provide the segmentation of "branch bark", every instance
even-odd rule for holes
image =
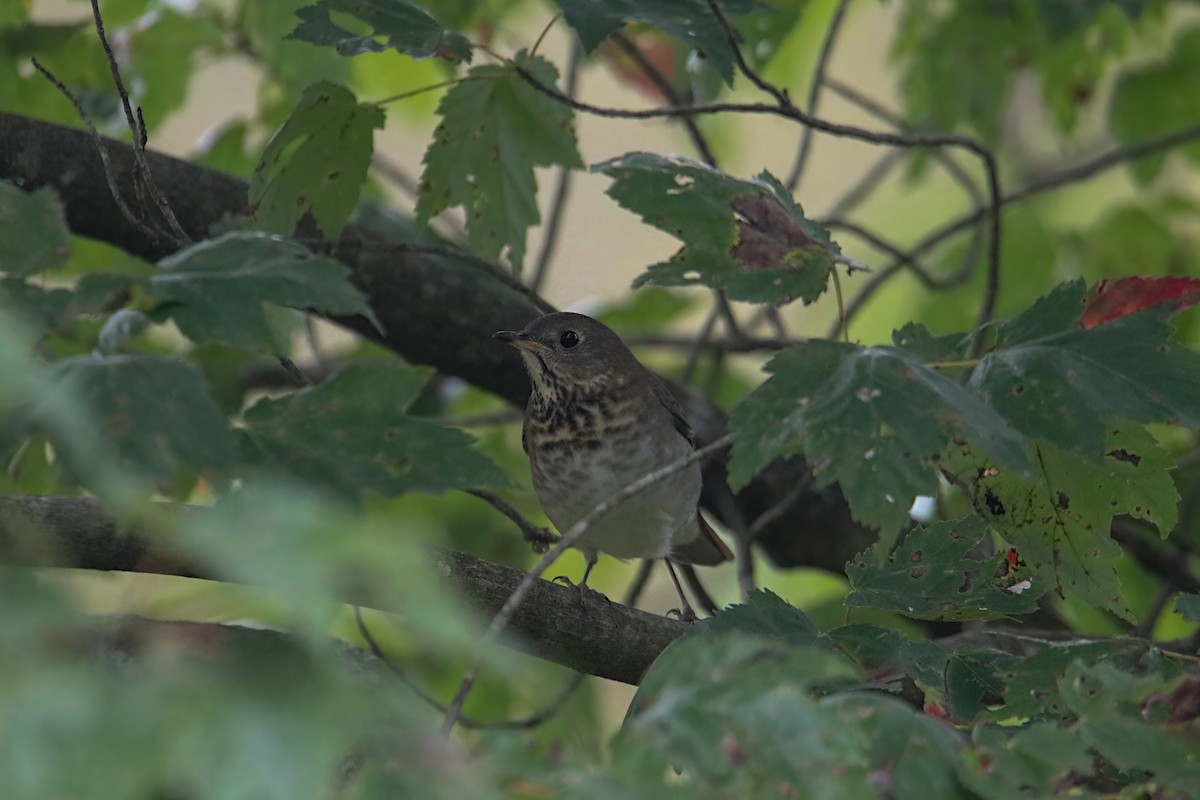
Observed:
[[[513,616],[500,644],[581,672],[635,685],[658,654],[688,628],[681,622],[614,603],[581,605],[576,591],[545,580],[538,580]],[[148,531],[123,532],[93,498],[54,496],[0,496],[0,562],[24,566],[55,567],[161,574],[206,579],[221,579],[178,557],[163,539]],[[526,573],[460,552],[436,551],[434,563],[464,597],[487,618],[495,616]],[[176,513],[203,514],[203,508],[192,506],[172,506]],[[380,609],[395,613],[414,614],[415,609]],[[361,605],[363,598],[345,597],[344,602]]]
[[[429,365],[523,407],[528,397],[530,384],[516,352],[490,341],[495,330],[517,328],[544,312],[525,289],[481,268],[434,253],[415,253],[360,227],[349,226],[336,248],[336,256],[351,269],[354,283],[365,292],[386,333],[380,334],[362,317],[344,317],[333,320],[389,348],[410,362]],[[102,241],[142,258],[155,261],[174,252],[177,245],[164,238],[155,238],[125,218],[113,202],[98,150],[85,132],[0,111],[0,177],[30,191],[43,186],[53,186],[63,202],[69,227],[75,234]],[[761,533],[757,543],[781,566],[819,566],[839,573],[850,558],[875,540],[874,534],[853,523],[841,492],[834,487],[813,492]],[[144,155],[157,183],[187,235],[196,240],[245,213],[248,184],[237,178],[147,150]],[[751,522],[780,502],[809,472],[802,459],[791,459],[771,465],[736,497],[741,516]],[[725,434],[727,416],[709,398],[689,388],[672,384],[702,446]],[[124,196],[133,197],[134,152],[126,144],[103,139],[115,182]],[[706,468],[704,505],[717,519],[724,519],[716,500],[724,490],[724,464],[715,460]]]

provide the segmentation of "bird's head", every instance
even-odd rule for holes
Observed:
[[[578,313],[560,312],[536,318],[521,331],[498,331],[492,338],[508,343],[520,350],[527,370],[538,391],[545,395],[557,395],[559,388],[626,381],[635,378],[644,369],[616,333],[597,320]]]

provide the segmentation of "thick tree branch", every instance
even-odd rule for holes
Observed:
[[[588,674],[635,685],[659,652],[688,628],[681,622],[614,603],[581,605],[576,591],[543,579],[532,584],[525,601],[514,609],[501,644]],[[0,496],[0,563],[161,574],[213,579],[221,579],[177,557],[164,538],[149,532],[123,533],[94,498],[43,496]],[[458,552],[438,551],[434,558],[436,565],[480,613],[491,618],[500,611],[527,573]],[[176,513],[205,513],[201,507],[174,506]],[[381,609],[396,613],[415,614],[417,609]],[[365,598],[345,597],[344,602],[360,605]]]
[[[363,318],[339,318],[334,321],[388,347],[411,362],[430,365],[523,407],[529,392],[529,381],[514,349],[494,345],[489,336],[496,330],[520,327],[547,308],[527,288],[465,256],[450,258],[445,250],[418,243],[389,241],[360,227],[349,225],[335,255],[352,269],[353,280],[366,294],[385,330],[382,335]],[[107,175],[131,198],[134,157],[128,145],[103,139],[112,172],[106,173],[96,147],[82,131],[0,111],[0,177],[30,191],[46,185],[55,188],[63,202],[69,227],[78,235],[103,241],[141,258],[157,260],[174,252],[177,246],[164,238],[154,238],[124,218],[111,197]],[[816,493],[763,533],[758,543],[781,565],[812,565],[840,572],[847,560],[874,540],[874,536],[853,522],[840,492],[834,489]],[[152,174],[189,238],[204,239],[215,226],[239,218],[246,209],[247,185],[243,180],[147,150],[144,154]],[[808,471],[800,458],[773,463],[736,498],[743,516],[750,521],[776,505]],[[674,385],[701,445],[715,440],[725,432],[726,415],[703,394]],[[710,501],[724,476],[723,465],[717,460],[706,469],[706,506],[719,520],[723,517]]]

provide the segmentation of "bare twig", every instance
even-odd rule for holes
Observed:
[[[904,150],[891,150],[884,153],[880,157],[845,194],[833,203],[827,213],[829,217],[836,218],[844,217],[856,208],[882,184],[904,157]]]
[[[486,647],[496,640],[535,583],[566,549],[574,545],[597,519],[644,489],[729,446],[732,442],[732,435],[727,434],[709,445],[695,451],[685,458],[652,472],[633,482],[597,506],[570,528],[541,560],[535,568],[525,576],[496,615],[482,638],[482,645]],[[445,736],[452,732],[463,706],[479,672],[479,662],[477,658],[469,667],[443,719],[442,731]]]
[[[531,545],[534,551],[540,553],[545,553],[551,545],[559,541],[560,537],[547,529],[534,524],[524,517],[518,510],[490,491],[482,490],[468,490],[467,493],[487,502],[509,519],[520,529],[524,537]]]
[[[682,384],[690,384],[694,377],[701,353],[711,342],[711,337],[715,328],[715,324],[720,312],[718,308],[714,305],[705,320],[697,336],[692,339],[687,340],[688,352],[687,358],[679,379]]]
[[[790,508],[798,501],[807,494],[813,480],[811,470],[778,502],[758,516],[751,524],[748,531],[748,539],[752,542],[768,527],[776,521],[786,515]]]
[[[1185,127],[1171,133],[1133,145],[1116,148],[1092,160],[1049,176],[1001,198],[1001,207],[1022,203],[1037,196],[1087,179],[1120,165],[1200,138],[1200,124]],[[959,233],[970,229],[984,219],[990,209],[978,208],[941,226],[908,251],[906,264],[927,253]],[[905,265],[896,261],[876,273],[864,284],[848,307],[848,315],[860,307],[891,277]]]
[[[820,94],[827,81],[826,75],[833,50],[849,4],[848,0],[839,0],[825,35],[815,68],[805,107],[808,114],[815,114],[818,109]],[[789,191],[794,192],[800,182],[806,167],[811,149],[813,130],[805,127],[801,134],[799,147],[795,161],[785,184]]]
[[[831,91],[883,122],[905,132],[917,130],[899,115],[856,89],[833,78],[827,78],[826,85]],[[981,192],[973,179],[954,158],[943,152],[933,151],[933,157],[964,190],[974,206],[982,206],[984,202]]]
[[[183,229],[162,192],[158,188],[145,156],[145,146],[148,140],[140,106],[135,115],[114,54],[106,36],[102,17],[97,0],[91,0],[95,29],[103,47],[114,83],[120,97],[132,138],[135,161],[137,168],[135,172],[136,181],[135,186],[147,193],[170,229],[171,233],[179,244],[190,243],[191,239]]]
[[[371,165],[377,172],[407,195],[414,199],[419,195],[419,186],[418,181],[406,172],[400,165],[381,153],[377,152],[372,155]]]
[[[521,411],[513,408],[503,408],[498,410],[458,417],[447,417],[439,419],[442,424],[466,428],[513,424],[522,421]]]
[[[549,217],[545,226],[539,255],[529,281],[530,287],[535,291],[541,291],[556,249],[574,176],[574,170],[566,166],[560,166],[557,172],[556,185],[550,207]],[[582,59],[581,48],[577,38],[573,37],[564,82],[564,94],[573,97],[577,89],[580,64]]]
[[[114,203],[127,221],[150,237],[157,239],[161,234],[135,215],[126,203],[117,185],[106,148],[92,120],[83,107],[80,101],[68,87],[34,57],[30,60],[35,69],[56,87],[73,105],[95,144],[103,166],[104,176]]]
[[[632,59],[647,78],[663,96],[671,107],[680,108],[687,105],[670,82],[654,64],[650,61],[636,44],[630,40],[622,32],[617,32],[611,37],[616,46]],[[715,165],[716,160],[704,136],[694,119],[688,115],[679,118],[701,160],[710,165]]]
[[[278,360],[280,364],[297,385],[302,388],[309,387],[313,385],[311,380],[301,371],[290,357],[286,356],[279,356]]]

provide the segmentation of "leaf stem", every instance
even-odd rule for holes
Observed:
[[[839,327],[841,327],[842,337],[845,342],[849,343],[848,328],[848,319],[845,312],[845,307],[843,293],[837,269],[836,267],[831,270],[838,308]]]
[[[980,357],[971,359],[953,360],[928,362],[923,365],[929,368],[938,369],[963,368],[977,366],[981,361]]]
[[[428,92],[456,85],[461,83],[480,79],[478,77],[470,76],[460,76],[391,96],[375,101],[370,104],[378,107],[390,103],[406,99]]]

